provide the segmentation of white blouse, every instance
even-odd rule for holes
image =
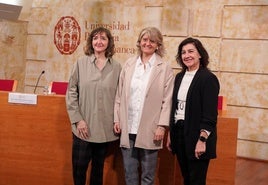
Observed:
[[[155,62],[155,54],[153,54],[149,61],[145,64],[143,64],[140,57],[137,60],[134,73],[131,81],[130,90],[130,102],[128,108],[128,132],[132,134],[137,134],[137,132],[139,127],[145,96],[148,83],[152,69]]]
[[[189,88],[192,81],[197,71],[197,69],[193,71],[186,71],[183,78],[178,92],[177,99],[177,109],[175,113],[175,121],[180,120],[184,120],[185,116],[186,99]]]

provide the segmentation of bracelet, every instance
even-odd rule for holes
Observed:
[[[206,142],[207,140],[208,139],[203,136],[200,136],[199,139],[201,142]]]

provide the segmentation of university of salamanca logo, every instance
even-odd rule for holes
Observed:
[[[54,43],[61,54],[68,55],[72,54],[76,49],[80,43],[81,34],[81,30],[79,25],[75,18],[70,16],[64,16],[63,18],[62,16],[56,25],[54,31]]]

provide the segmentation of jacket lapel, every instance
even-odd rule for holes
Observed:
[[[157,54],[156,56],[156,60],[151,72],[151,73],[148,83],[146,90],[146,94],[147,94],[151,86],[156,78],[162,70],[160,66],[161,66],[163,62],[161,58],[161,56],[160,58]]]
[[[125,72],[125,84],[123,84],[127,87],[125,88],[126,90],[126,96],[129,97],[130,95],[130,88],[132,77],[134,72],[137,59],[137,57],[135,57],[130,60],[132,61],[130,61],[125,65],[127,65],[126,68],[127,68]]]
[[[186,99],[188,99],[188,96],[189,98],[194,88],[195,83],[197,82],[199,78],[201,73],[200,74],[200,69],[198,69],[189,87],[189,88]]]

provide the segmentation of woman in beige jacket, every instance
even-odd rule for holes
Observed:
[[[115,101],[114,128],[115,133],[121,134],[120,141],[120,145],[123,156],[123,160],[125,169],[125,179],[127,185],[139,185],[139,175],[138,171],[139,163],[141,163],[142,174],[141,175],[141,185],[153,185],[157,160],[158,150],[162,148],[165,131],[165,127],[169,125],[169,121],[171,106],[171,99],[173,87],[173,80],[174,78],[172,68],[162,58],[164,53],[163,38],[161,33],[157,28],[149,27],[142,30],[138,38],[137,44],[139,55],[127,60],[121,72]]]

